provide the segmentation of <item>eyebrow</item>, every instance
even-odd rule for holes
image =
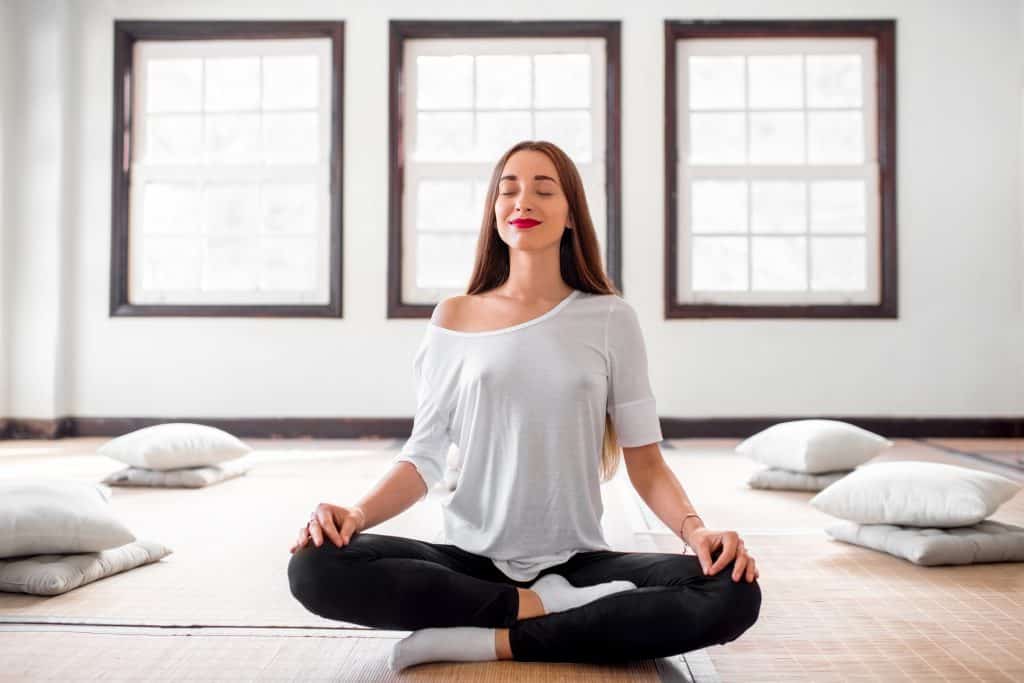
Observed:
[[[533,180],[551,180],[557,184],[557,180],[551,177],[544,175],[536,175]],[[507,180],[511,180],[515,181],[518,180],[517,175],[507,175],[501,177],[499,182]]]

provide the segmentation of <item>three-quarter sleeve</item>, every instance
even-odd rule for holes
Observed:
[[[648,361],[644,339],[637,315],[632,306],[620,297],[616,296],[612,298],[606,324],[606,356],[608,364],[608,412],[614,425],[620,447],[634,447],[660,442],[663,437],[648,373]]]
[[[432,338],[432,332],[429,328],[415,357],[413,365],[417,399],[417,406],[411,435],[392,462],[407,461],[414,465],[426,485],[428,493],[443,476],[448,452],[452,442],[449,433],[450,401],[446,400],[448,383],[444,381],[444,371],[438,349],[434,348],[437,340]]]

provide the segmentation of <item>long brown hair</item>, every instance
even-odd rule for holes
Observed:
[[[587,203],[583,183],[577,168],[569,156],[555,144],[545,141],[522,141],[509,148],[497,162],[492,172],[485,201],[472,274],[465,294],[476,294],[492,290],[508,280],[510,269],[509,247],[498,235],[494,207],[497,200],[501,173],[508,159],[518,151],[530,150],[544,153],[554,164],[564,193],[568,201],[568,221],[572,228],[563,230],[560,245],[560,270],[563,280],[574,289],[597,294],[622,295],[605,273],[599,245]],[[601,482],[607,481],[615,475],[622,453],[611,418],[606,414],[600,464]]]

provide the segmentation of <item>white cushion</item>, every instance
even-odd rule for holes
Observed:
[[[250,453],[252,449],[233,435],[213,427],[189,423],[167,423],[143,428],[111,440],[97,450],[97,454],[107,456],[131,466],[154,470],[167,470],[215,465]]]
[[[25,593],[50,596],[60,594],[102,578],[159,560],[174,551],[158,543],[143,541],[135,541],[125,545],[95,553],[60,555],[50,554],[0,560],[0,591]]]
[[[747,482],[750,487],[757,489],[780,490],[820,491],[847,475],[850,471],[831,472],[816,474],[789,471],[780,468],[766,467],[753,472]]]
[[[164,471],[130,467],[114,472],[104,478],[103,483],[118,486],[172,487],[181,488],[200,488],[241,476],[251,469],[252,463],[247,456],[238,458],[207,467],[189,468]]]
[[[135,536],[113,513],[109,504],[112,489],[100,483],[38,478],[0,479],[0,558],[49,553],[72,553],[95,552],[117,547],[136,540]]]
[[[809,501],[812,506],[832,516],[863,524],[884,524],[921,527],[951,527],[974,525],[986,518],[1021,489],[1021,484],[997,474],[941,463],[917,461],[890,461],[865,465],[823,490]]]
[[[735,451],[763,464],[796,472],[817,473],[851,470],[873,458],[884,449],[893,446],[893,442],[869,431],[841,421],[822,419],[810,419],[779,423],[757,433],[745,440],[736,447]]]
[[[946,529],[909,527],[890,525],[861,525],[846,520],[825,529],[827,533],[838,540],[884,552],[902,558],[919,565],[958,565],[995,562],[1024,562],[1024,528],[990,520],[986,520],[976,525]]]

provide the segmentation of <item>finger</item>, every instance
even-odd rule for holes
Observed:
[[[711,564],[710,551],[708,547],[708,543],[706,539],[701,539],[695,548],[704,576],[709,574],[709,568]]]
[[[310,534],[314,543],[317,547],[321,546],[323,542],[323,534],[319,524],[316,520],[312,520],[308,525]]]
[[[755,561],[751,558],[747,570],[747,574],[746,578],[748,582],[754,582],[757,573]]]
[[[736,555],[736,548],[738,544],[738,537],[734,534],[727,534],[723,536],[723,548],[722,552],[712,566],[709,573],[712,575],[716,574],[719,570],[730,563]]]
[[[731,576],[732,580],[737,581],[740,579],[747,565],[748,561],[746,554],[743,552],[739,552],[736,557],[736,559]]]
[[[339,548],[341,544],[341,537],[335,526],[333,515],[327,514],[319,521],[325,535]]]
[[[348,544],[356,529],[357,525],[356,519],[351,515],[347,515],[342,523],[340,534],[343,544]]]

